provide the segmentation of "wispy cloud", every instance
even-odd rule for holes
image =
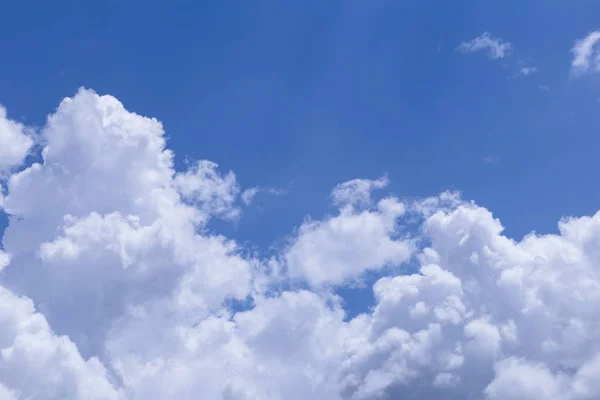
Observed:
[[[486,164],[497,164],[499,161],[499,157],[495,155],[491,154],[489,155],[487,155],[482,158],[482,162]]]
[[[510,42],[504,42],[502,39],[493,37],[487,32],[484,33],[470,41],[461,43],[457,50],[464,53],[472,53],[482,51],[488,51],[489,57],[492,59],[500,59],[509,55],[512,45]]]
[[[518,62],[517,67],[514,73],[510,76],[509,77],[510,79],[514,79],[522,77],[527,77],[533,75],[538,72],[538,71],[537,67],[527,65],[522,62]]]
[[[598,44],[600,41],[600,31],[595,31],[588,34],[585,38],[577,40],[571,51],[574,57],[572,61],[571,71],[574,76],[580,76],[592,72],[600,72],[600,50]]]
[[[241,195],[241,198],[245,205],[250,205],[256,195],[260,192],[264,192],[273,195],[278,196],[287,194],[287,190],[282,188],[262,188],[257,186],[244,190]]]
[[[241,197],[244,204],[249,205],[252,201],[255,196],[259,191],[259,187],[254,187],[245,190],[242,192]]]
[[[518,76],[529,76],[535,74],[537,71],[537,67],[527,66],[519,69],[517,73]]]
[[[279,188],[270,188],[266,190],[267,192],[267,193],[278,196],[281,195],[285,195],[289,192],[288,191],[287,189]]]

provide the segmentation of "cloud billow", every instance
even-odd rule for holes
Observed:
[[[576,41],[571,51],[573,55],[573,59],[571,65],[571,71],[574,76],[579,76],[595,72],[600,72],[600,31],[592,31],[585,37]]]

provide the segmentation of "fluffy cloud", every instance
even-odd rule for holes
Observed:
[[[573,53],[572,68],[572,73],[576,75],[582,75],[587,73],[600,71],[600,52],[598,48],[598,44],[600,41],[600,31],[592,31],[584,38],[577,40],[571,51]]]
[[[23,125],[15,121],[8,119],[6,109],[0,105],[0,179],[7,173],[9,169],[21,164],[28,153],[33,144],[33,140],[31,136]]]
[[[458,50],[465,53],[472,53],[482,51],[487,51],[491,59],[500,59],[509,55],[512,45],[510,42],[504,42],[502,39],[493,37],[488,32],[484,32],[483,34],[467,42],[464,42],[459,45]]]
[[[164,131],[158,121],[130,113],[115,98],[81,90],[75,97],[65,99],[41,131],[45,145],[42,154],[43,160],[10,177],[7,184],[8,190],[3,202],[5,211],[13,216],[3,238],[4,250],[12,256],[13,264],[4,269],[3,280],[8,287],[31,297],[56,329],[75,340],[84,354],[89,355],[102,351],[104,339],[114,320],[126,313],[129,308],[161,296],[172,296],[188,306],[217,307],[227,297],[244,299],[250,291],[251,263],[239,257],[236,244],[222,237],[198,235],[209,218],[232,214],[232,194],[238,186],[232,173],[223,177],[217,174],[215,163],[199,162],[183,173],[175,173],[172,167],[172,153],[165,149]]]
[[[10,256],[6,253],[0,250],[0,271],[6,267],[10,262]]]
[[[239,216],[240,209],[233,207],[240,190],[234,173],[230,172],[224,177],[220,176],[216,169],[218,165],[210,161],[202,160],[193,165],[191,169],[186,172],[177,174],[174,181],[175,186],[184,199],[198,205],[209,215],[221,215],[227,218],[234,218]]]
[[[372,191],[385,188],[387,180],[355,180],[335,186],[331,197],[338,210],[332,216],[302,222],[285,247],[269,260],[253,257],[232,239],[207,233],[209,219],[239,217],[239,186],[233,173],[220,174],[215,163],[197,160],[187,171],[174,171],[172,153],[165,148],[164,130],[158,121],[133,114],[114,98],[83,90],[63,101],[42,130],[42,161],[9,176],[3,206],[11,217],[0,258],[0,399],[187,399],[198,398],[231,400],[286,399],[490,399],[593,400],[600,396],[597,378],[600,368],[600,278],[600,215],[561,220],[558,235],[530,235],[518,242],[503,236],[503,225],[487,210],[450,193],[410,202],[388,195],[373,201]],[[383,275],[373,284],[374,307],[349,319],[336,289],[363,277],[368,270]],[[403,275],[385,266],[400,265],[412,259],[418,270]]]
[[[0,335],[0,380],[0,399],[60,399],[123,399],[122,393],[112,385],[108,377],[107,371],[97,358],[83,359],[74,344],[65,336],[57,336],[51,331],[45,318],[35,311],[31,300],[17,296],[0,286],[0,324],[2,328]]]
[[[304,279],[314,286],[326,284],[340,284],[349,279],[356,278],[366,271],[380,269],[388,265],[398,265],[408,260],[411,255],[411,242],[405,238],[398,237],[397,221],[405,212],[406,206],[394,198],[384,198],[378,202],[374,209],[356,210],[352,204],[342,207],[337,215],[321,221],[306,220],[300,227],[296,238],[285,252],[284,257],[291,276]],[[356,196],[351,195],[352,202],[356,200]]]

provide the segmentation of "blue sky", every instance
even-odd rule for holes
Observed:
[[[256,1],[111,1],[7,2],[0,13],[0,102],[9,116],[0,115],[0,144],[20,140],[28,159],[11,162],[0,147],[0,234],[0,300],[23,312],[16,318],[0,309],[0,325],[44,315],[52,340],[64,334],[76,345],[71,361],[96,357],[107,372],[97,380],[103,399],[187,398],[201,389],[208,399],[308,398],[348,400],[403,397],[438,398],[442,384],[458,399],[474,393],[487,400],[585,400],[600,396],[585,379],[587,371],[600,366],[600,325],[597,319],[598,256],[600,216],[565,221],[558,236],[561,217],[594,215],[600,202],[597,180],[600,110],[600,3],[593,1]],[[30,393],[24,382],[48,382],[35,365],[19,364],[25,375],[4,376],[0,356],[0,393]],[[171,371],[140,377],[159,352],[186,371],[169,392]],[[199,325],[208,348],[183,354],[180,332],[193,337]],[[432,357],[388,359],[376,350],[416,347]],[[131,112],[161,121],[177,174],[162,164],[162,130]],[[577,72],[573,48],[584,38],[592,39],[586,59],[591,68]],[[79,363],[77,379],[57,380],[55,393],[73,393],[72,382],[92,382]],[[431,366],[449,354],[465,360],[460,373]],[[239,190],[260,188],[248,206],[225,175],[233,170]],[[248,347],[251,360],[232,357],[225,338]],[[241,379],[218,387],[232,371],[214,366],[226,359]],[[398,366],[408,366],[422,381],[405,383]],[[304,365],[314,366],[314,392],[300,372]],[[348,340],[340,349],[330,338],[330,331]],[[486,43],[503,50],[496,55],[476,43]],[[487,210],[501,220],[508,242]],[[518,378],[538,381],[539,393]],[[200,159],[218,163],[218,174],[210,164],[195,164]],[[132,309],[145,311],[148,320],[136,318]],[[246,367],[261,364],[270,376]],[[331,364],[349,368],[333,375]],[[189,376],[204,376],[206,381],[187,382]],[[338,307],[332,294],[341,294],[344,303]],[[302,356],[288,358],[296,344]],[[589,398],[572,388],[588,387]],[[460,191],[461,199],[439,194]],[[41,314],[28,311],[27,298]],[[313,354],[314,342],[327,349]],[[126,357],[139,354],[139,366]],[[271,360],[286,359],[285,369]],[[44,164],[33,173],[32,161]],[[541,236],[523,239],[532,230]],[[51,154],[42,161],[41,147]],[[23,140],[37,143],[34,151]]]
[[[508,233],[518,238],[530,231],[553,232],[559,216],[591,213],[600,200],[600,194],[594,187],[598,94],[596,82],[570,80],[568,52],[574,40],[596,27],[600,4],[582,0],[574,7],[562,2],[510,1],[497,3],[470,1],[283,2],[263,1],[257,3],[128,1],[93,3],[66,2],[34,4],[13,1],[5,6],[0,27],[0,42],[7,61],[0,64],[2,101],[13,118],[27,117],[26,122],[41,124],[60,99],[82,86],[115,95],[136,113],[155,116],[163,122],[179,164],[186,156],[208,158],[235,172],[246,186],[290,187],[287,199],[260,197],[264,212],[249,212],[237,228],[239,237],[267,244],[300,222],[306,212],[322,216],[330,188],[336,183],[356,177],[376,178],[387,172],[396,192],[409,196],[423,196],[451,188],[489,208],[504,221]],[[459,44],[486,32],[513,44],[512,56],[492,61],[484,53],[462,54],[454,51]],[[538,68],[536,75],[511,79],[521,61]],[[497,159],[496,163],[481,162],[487,157]]]

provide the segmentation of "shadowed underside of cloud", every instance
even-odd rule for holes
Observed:
[[[372,190],[384,190],[388,179],[358,179],[338,185],[331,193],[338,212],[321,220],[306,219],[289,237],[289,243],[272,259],[252,258],[232,239],[208,234],[205,226],[211,218],[241,218],[241,190],[234,173],[220,173],[216,164],[200,160],[184,172],[175,171],[160,122],[128,112],[117,99],[82,89],[72,98],[65,99],[36,136],[0,113],[0,155],[6,175],[21,163],[36,139],[43,144],[42,161],[8,175],[0,204],[10,218],[0,256],[0,399],[222,399],[233,400],[284,399],[502,399],[580,400],[600,398],[600,268],[600,215],[561,220],[558,235],[531,235],[518,242],[502,236],[503,226],[489,211],[450,193],[410,202],[391,195],[372,201]],[[335,288],[353,283],[368,271],[386,271],[385,266],[402,264],[412,259],[420,265],[418,274],[382,276],[372,287],[377,302],[372,310],[347,321]],[[231,299],[252,299],[250,308],[237,312],[227,307]],[[420,224],[408,234],[402,225],[416,221]]]

